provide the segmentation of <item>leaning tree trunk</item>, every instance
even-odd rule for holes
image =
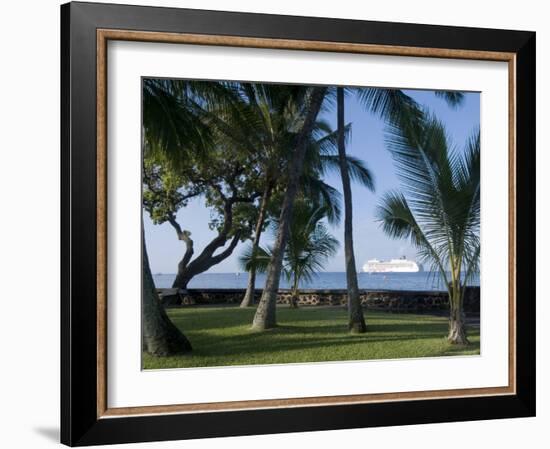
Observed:
[[[187,285],[191,280],[193,276],[189,276],[185,268],[181,268],[180,266],[182,262],[178,266],[178,271],[175,278],[174,282],[172,284],[172,289],[178,289],[178,294],[175,295],[165,296],[161,299],[161,303],[163,307],[178,306],[182,304],[182,294],[186,296]]]
[[[449,298],[450,311],[449,328],[448,340],[451,344],[466,345],[470,343],[467,337],[465,325],[462,296],[459,288],[455,285],[453,289],[451,290]]]
[[[172,285],[172,288],[178,288],[179,290],[183,290],[187,289],[187,286],[193,276],[189,275],[186,269],[186,265],[182,266],[181,260],[178,266],[178,271]]]
[[[149,264],[145,243],[144,236],[142,232],[142,247],[143,251],[142,260],[142,267],[143,285],[142,300],[143,322],[142,326],[143,336],[143,345],[145,350],[152,355],[157,356],[168,356],[185,353],[192,350],[191,344],[188,340],[170,320],[161,304],[156,292]]]
[[[277,235],[274,245],[270,262],[267,269],[266,282],[252,325],[253,329],[262,330],[276,327],[276,302],[285,248],[287,242],[294,201],[298,188],[299,179],[302,172],[307,143],[326,93],[326,87],[317,87],[313,89],[307,114],[295,146],[293,158],[289,168],[288,181],[279,219],[279,226]]]
[[[255,257],[259,248],[260,240],[261,235],[265,220],[267,210],[267,206],[271,193],[269,185],[265,190],[261,201],[258,219],[256,224],[255,233],[253,241],[252,252],[253,257]],[[255,292],[256,270],[254,263],[249,272],[247,288],[245,295],[240,305],[241,308],[252,306],[254,303]]]
[[[188,284],[192,278],[186,269],[189,262],[194,253],[194,245],[193,241],[190,237],[190,232],[180,230],[178,233],[179,240],[183,240],[186,245],[186,251],[183,257],[178,264],[177,273],[172,285],[172,288],[176,288],[179,290],[186,290]],[[164,307],[181,305],[182,301],[181,294],[170,296],[166,296],[162,298],[161,303]]]
[[[352,206],[352,194],[346,156],[345,143],[344,98],[344,93],[343,88],[337,87],[337,94],[338,149],[340,168],[344,196],[345,212],[344,232],[345,248],[345,260],[348,298],[348,328],[350,332],[357,333],[362,333],[366,331],[366,326],[363,314],[359,293],[354,252],[353,241]]]

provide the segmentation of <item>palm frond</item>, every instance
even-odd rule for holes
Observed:
[[[450,107],[455,108],[459,107],[463,103],[464,97],[464,93],[459,91],[435,91],[435,95],[445,100]]]
[[[374,176],[363,160],[353,156],[347,155],[346,158],[349,176],[354,181],[371,191],[375,191]],[[340,168],[339,157],[336,155],[324,155],[320,156],[324,171],[332,170],[340,172]]]
[[[187,105],[186,99],[181,97],[174,88],[174,83],[170,80],[144,79],[142,88],[144,144],[144,148],[160,157],[164,157],[172,163],[177,164],[180,160],[190,156],[195,157],[203,155],[208,149],[212,142],[212,138],[210,130],[202,120],[201,112]]]
[[[303,280],[311,280],[316,273],[323,270],[326,260],[335,254],[339,246],[338,240],[330,234],[323,222],[328,212],[326,208],[313,205],[300,198],[295,204],[290,225],[288,241],[284,253],[284,272],[287,279],[299,282]]]
[[[256,252],[254,252],[252,244],[245,247],[239,258],[239,264],[241,268],[245,271],[249,272],[253,269],[261,273],[265,273],[269,264],[271,257],[271,250],[262,247],[258,247]]]
[[[324,208],[328,222],[333,225],[334,225],[340,222],[342,214],[341,202],[342,196],[340,192],[317,176],[313,175],[304,174],[302,182],[302,189],[304,196],[316,204]]]
[[[386,142],[396,165],[398,174],[406,194],[387,194],[378,212],[385,232],[395,238],[410,238],[417,247],[421,256],[438,268],[446,282],[445,273],[449,270],[455,283],[460,281],[464,269],[468,273],[476,269],[479,259],[480,193],[480,156],[479,131],[475,132],[467,143],[466,151],[462,154],[453,148],[442,124],[435,117],[425,116],[416,126],[412,127],[397,121],[389,124]]]
[[[422,117],[423,113],[417,102],[411,97],[399,89],[367,88],[356,89],[358,99],[368,110],[377,115],[385,121],[398,122],[402,124],[408,123],[414,123]]]
[[[418,254],[423,263],[432,267],[432,271],[436,271],[440,272],[446,284],[448,284],[446,274],[446,252],[433,245],[419,224],[404,195],[397,192],[390,192],[385,194],[377,207],[376,214],[384,232],[391,237],[399,239],[409,239],[412,244],[416,247]]]

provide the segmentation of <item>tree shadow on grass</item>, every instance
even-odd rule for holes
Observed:
[[[405,351],[399,351],[395,347],[376,350],[370,353],[363,354],[359,349],[361,345],[377,343],[375,339],[369,342],[361,341],[348,342],[338,341],[310,342],[297,341],[271,347],[260,348],[247,346],[233,345],[230,354],[223,350],[205,347],[197,349],[190,358],[175,358],[163,367],[168,368],[232,366],[263,365],[297,363],[311,363],[380,360],[453,356],[460,355],[475,355],[480,350],[475,344],[470,347],[472,354],[461,354],[464,348],[446,347],[442,338],[440,349],[427,351],[422,348],[410,347]],[[398,344],[404,340],[412,341],[405,338],[394,338],[391,344]],[[328,344],[334,351],[324,352]],[[415,339],[420,342],[427,337]],[[385,339],[382,343],[389,343]]]
[[[241,309],[237,307],[216,308],[169,309],[170,318],[176,325],[188,331],[218,329],[251,325],[255,309]],[[278,312],[278,317],[282,327],[293,325],[300,325],[313,328],[313,323],[320,322],[331,322],[334,326],[345,330],[347,315],[346,309],[341,307],[319,308],[302,307],[297,309],[283,308],[279,307]],[[447,324],[444,317],[409,314],[401,314],[377,311],[366,311],[367,328],[380,326],[379,321],[388,322],[383,325],[416,322],[420,325],[435,324]],[[285,324],[290,322],[295,324]]]
[[[479,341],[474,341],[470,347],[448,345],[443,334],[431,335],[409,335],[389,336],[366,334],[359,336],[347,334],[339,336],[307,340],[298,335],[290,337],[287,334],[283,340],[268,339],[266,334],[253,335],[253,333],[222,338],[215,342],[207,335],[200,341],[193,338],[194,352],[186,357],[175,357],[160,364],[162,368],[242,366],[298,363],[315,363],[343,361],[356,361],[442,357],[479,354]]]
[[[370,339],[374,336],[381,337],[406,336],[412,338],[423,336],[427,337],[444,336],[448,328],[446,323],[424,323],[414,324],[394,323],[372,324],[367,325],[367,332],[363,334],[352,334],[348,332],[344,323],[337,323],[333,324],[317,324],[313,325],[289,324],[281,324],[272,329],[264,331],[255,331],[241,324],[233,327],[234,335],[223,335],[224,329],[220,327],[214,328],[222,334],[218,335],[209,331],[213,328],[206,328],[196,330],[181,328],[191,336],[208,339],[224,340],[232,338],[240,339],[277,340],[295,335],[303,337],[321,337],[325,335],[337,336],[348,341],[355,339],[360,340]]]
[[[446,344],[445,339],[448,329],[447,317],[413,314],[399,314],[377,311],[367,311],[366,316],[368,332],[364,334],[351,334],[346,330],[347,312],[343,307],[324,308],[300,308],[296,310],[283,307],[278,309],[279,326],[269,331],[259,332],[251,330],[250,326],[255,309],[215,308],[171,309],[170,313],[172,320],[192,341],[195,351],[184,359],[172,358],[163,367],[248,365],[257,364],[315,362],[441,356],[451,356],[467,350],[479,351],[479,342],[469,347],[454,347]]]
[[[403,332],[396,335],[367,333],[363,334],[350,334],[346,332],[335,336],[328,332],[321,333],[315,338],[303,338],[314,334],[310,333],[302,335],[293,328],[293,333],[262,333],[252,332],[213,339],[207,334],[201,334],[190,335],[190,339],[196,343],[194,355],[209,356],[228,356],[232,354],[245,354],[249,355],[273,352],[273,353],[310,350],[320,350],[331,348],[334,352],[338,352],[339,348],[347,348],[378,343],[388,343],[388,350],[395,350],[395,345],[402,343],[422,342],[426,340],[440,340],[444,343],[445,333],[440,331],[416,333]],[[443,346],[444,352],[457,352],[451,347]],[[475,351],[475,344],[470,348]]]

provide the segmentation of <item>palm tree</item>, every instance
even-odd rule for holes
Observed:
[[[344,106],[346,90],[356,95],[367,111],[377,114],[385,121],[398,121],[402,123],[414,123],[422,117],[421,109],[414,100],[402,90],[398,89],[370,88],[350,88],[336,87],[337,102],[338,148],[341,176],[344,195],[345,209],[345,259],[348,301],[348,329],[354,333],[362,333],[366,331],[366,327],[359,296],[357,276],[353,242],[353,228],[352,193],[349,178],[350,174],[346,156],[344,132],[345,127],[344,114]],[[457,106],[463,101],[463,93],[457,92],[437,91],[436,95],[441,96],[452,108]],[[369,188],[374,191],[374,184]]]
[[[260,190],[262,191],[254,232],[252,244],[252,258],[259,252],[261,236],[267,221],[268,210],[273,194],[282,183],[282,179],[280,175],[289,159],[289,150],[292,144],[292,139],[299,130],[303,117],[299,112],[297,105],[303,101],[306,90],[298,86],[288,86],[265,84],[240,83],[238,86],[243,100],[245,114],[247,119],[246,139],[250,140],[250,146],[258,157],[257,166],[262,175],[263,185]],[[248,307],[254,304],[256,273],[256,268],[252,264],[248,272],[248,280],[246,292],[239,307]]]
[[[344,114],[344,89],[341,87],[337,87],[337,115],[338,137],[338,151],[340,168],[344,197],[345,212],[344,227],[345,255],[345,261],[348,301],[348,331],[355,333],[364,333],[366,330],[366,326],[359,295],[353,240],[352,215],[352,196],[348,166],[346,158],[345,139],[344,131],[345,127]]]
[[[294,200],[298,187],[298,181],[303,168],[303,162],[307,144],[306,139],[311,132],[317,116],[323,106],[329,107],[332,100],[332,90],[325,87],[311,88],[310,100],[305,104],[306,112],[303,126],[293,147],[294,151],[293,159],[290,165],[287,186],[281,212],[281,222],[272,258],[267,271],[267,279],[257,311],[253,321],[253,328],[264,329],[276,326],[276,298],[282,266],[282,256],[286,244],[288,223],[290,219]],[[404,116],[408,121],[416,118],[418,109],[413,99],[400,90],[396,89],[361,88],[356,90],[360,100],[368,110],[385,118],[395,119]],[[451,105],[457,105],[461,100],[461,93],[450,93],[442,92],[441,94]]]
[[[256,85],[245,85],[248,103],[261,120],[250,117],[246,122],[260,124],[247,132],[248,138],[256,141],[262,150],[258,155],[258,166],[263,175],[263,192],[259,206],[252,247],[252,256],[258,251],[261,234],[267,219],[269,204],[273,194],[281,191],[286,184],[286,178],[283,174],[291,158],[289,149],[303,123],[303,116],[296,105],[296,98],[289,94],[286,86],[254,84]],[[341,169],[337,153],[338,133],[332,130],[329,124],[322,120],[317,120],[309,137],[306,152],[303,171],[299,181],[301,190],[310,198],[326,206],[329,222],[334,223],[338,222],[340,217],[340,195],[338,191],[323,181],[323,177],[327,172]],[[370,188],[372,187],[372,176],[362,161],[352,157],[345,157],[354,180]],[[254,263],[249,268],[248,284],[245,295],[241,303],[241,307],[247,307],[253,304],[256,274]],[[350,125],[344,128],[345,137],[349,137]],[[277,209],[276,205],[272,209]]]
[[[378,217],[386,234],[396,238],[409,238],[416,247],[421,258],[432,267],[432,271],[438,272],[448,291],[450,304],[450,315],[448,341],[454,344],[468,344],[463,314],[463,301],[466,285],[479,268],[480,250],[480,143],[478,130],[468,141],[463,156],[453,150],[443,126],[437,119],[429,117],[416,124],[398,123],[390,127],[387,143],[395,162],[405,193],[391,192],[385,195],[378,209]]]
[[[263,191],[258,212],[252,244],[251,253],[251,257],[255,258],[260,248],[260,240],[266,220],[268,206],[273,188],[270,182],[268,183]],[[246,270],[248,274],[247,288],[244,296],[240,304],[240,308],[245,308],[253,305],[254,303],[256,276],[256,269],[254,265],[252,265]]]
[[[315,206],[309,200],[301,199],[295,202],[289,232],[288,241],[284,251],[283,266],[283,272],[291,286],[290,307],[297,307],[299,296],[299,285],[302,280],[311,280],[316,273],[323,268],[325,260],[335,254],[339,244],[337,240],[329,232],[323,221],[327,216],[328,208]],[[248,271],[253,267],[260,272],[265,272],[273,251],[260,248],[254,255],[253,248],[249,246],[240,258],[242,267]],[[279,224],[275,222],[275,230]]]
[[[310,88],[304,105],[303,114],[304,118],[303,123],[292,145],[293,155],[288,167],[287,184],[279,218],[279,226],[270,262],[267,268],[266,284],[253,320],[253,328],[261,330],[276,327],[276,301],[282,267],[284,250],[287,242],[294,202],[303,168],[309,137],[312,131],[323,102],[327,90],[326,86]]]

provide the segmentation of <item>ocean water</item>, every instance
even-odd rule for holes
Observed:
[[[404,273],[367,273],[359,272],[358,277],[359,289],[384,290],[437,291],[446,290],[438,275],[432,272]],[[204,273],[194,277],[189,284],[188,288],[247,288],[248,273]],[[311,281],[300,283],[300,289],[346,289],[346,276],[344,272],[323,272],[315,275]],[[153,274],[154,281],[157,288],[170,288],[176,274]],[[262,289],[265,284],[265,274],[258,274],[256,278],[256,288]],[[289,288],[289,284],[285,278],[281,278],[280,288]],[[471,285],[479,286],[479,278],[472,280]]]

